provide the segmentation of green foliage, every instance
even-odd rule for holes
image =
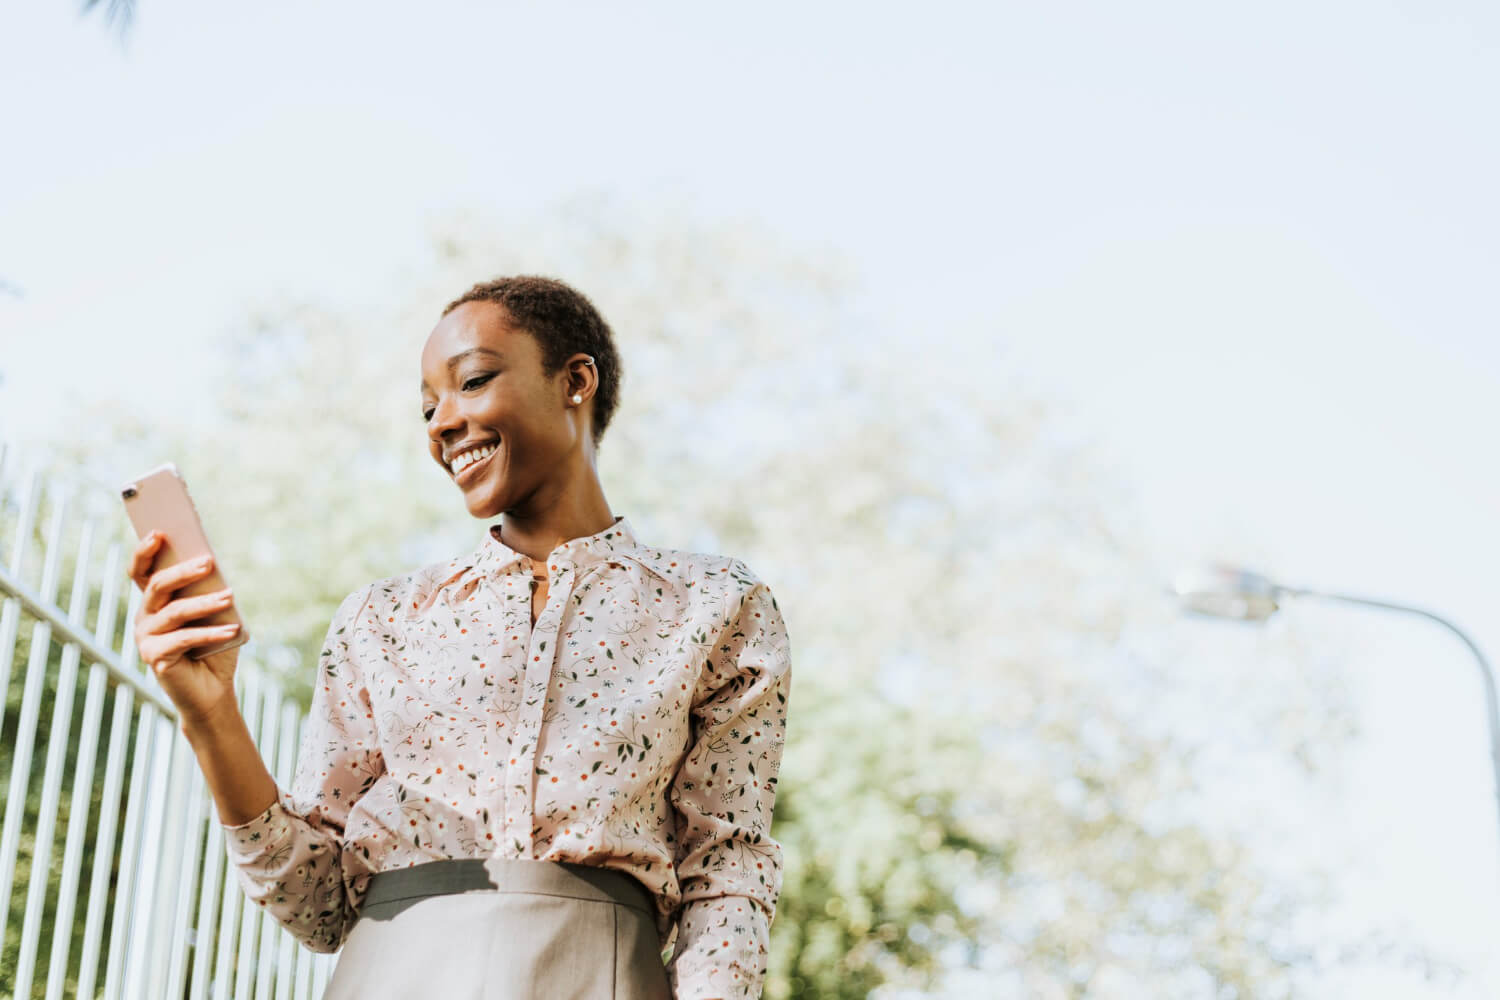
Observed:
[[[1004,847],[985,838],[966,816],[967,776],[978,754],[975,720],[944,726],[867,693],[841,695],[810,683],[797,686],[773,833],[786,850],[783,892],[775,923],[766,996],[862,1000],[874,988],[893,979],[929,980],[939,968],[939,955],[955,944],[972,946],[980,921],[957,904],[959,887],[982,873],[997,874],[1004,868]]]

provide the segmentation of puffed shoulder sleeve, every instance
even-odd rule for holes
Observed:
[[[311,951],[332,952],[338,950],[356,918],[360,894],[352,890],[341,841],[350,808],[384,770],[370,703],[353,644],[358,618],[373,591],[373,584],[347,595],[335,612],[320,655],[309,715],[304,729],[292,784],[260,815],[240,825],[224,825],[228,853],[246,896],[264,908]]]
[[[677,818],[676,868],[683,899],[674,951],[669,970],[676,1000],[760,997],[766,967],[770,927],[782,883],[782,849],[770,834],[777,779],[783,750],[790,681],[789,642],[781,611],[769,588],[736,560],[731,573],[743,586],[708,657],[693,703],[691,741],[669,793]]]

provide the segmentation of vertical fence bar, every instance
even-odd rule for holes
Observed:
[[[203,860],[198,909],[194,935],[193,968],[188,994],[189,1000],[206,1000],[212,970],[213,946],[215,938],[217,911],[223,886],[227,861],[222,823],[218,817],[215,804],[210,800],[207,807],[210,813],[207,825],[208,838]]]
[[[158,712],[150,708],[151,752],[149,765],[146,769],[143,802],[147,805],[137,846],[136,889],[130,917],[125,984],[125,996],[131,1000],[147,1000],[150,996],[148,975],[158,907],[158,876],[162,862],[161,847],[165,800],[170,794],[172,752],[170,723]]]
[[[101,797],[99,828],[96,835],[95,850],[78,980],[78,996],[92,998],[97,977],[106,913],[110,899],[109,889],[114,861],[114,850],[121,796],[124,784],[125,763],[130,751],[130,723],[135,707],[134,689],[122,684],[116,691],[110,729],[110,738],[103,791]],[[117,926],[116,935],[124,932]],[[122,888],[124,882],[122,857]],[[106,996],[113,995],[106,988]]]
[[[72,930],[85,841],[89,822],[99,731],[107,689],[107,668],[95,661],[90,667],[65,841],[63,862],[48,970],[46,1000],[62,1000],[72,940]],[[107,649],[112,639],[118,597],[120,546],[115,542],[107,551],[94,637],[97,644]]]
[[[104,784],[101,799],[100,825],[97,833],[79,976],[78,996],[92,1000],[100,955],[109,887],[113,870],[115,837],[117,832],[120,798],[124,784],[125,765],[130,751],[130,723],[135,704],[135,688],[122,683],[116,690]],[[138,588],[131,590],[126,612],[126,631],[121,659],[127,670],[135,665],[136,649],[130,627],[143,596]]]
[[[126,981],[126,996],[132,1000],[154,1000],[159,994],[150,978],[155,971],[153,959],[158,951],[161,931],[159,915],[162,905],[160,895],[161,870],[167,860],[163,855],[163,833],[171,806],[173,767],[173,727],[171,722],[155,710],[151,711],[153,752],[147,780],[145,801],[154,805],[145,817],[137,882],[139,888],[133,909]]]
[[[274,974],[275,950],[284,932],[279,924],[265,908],[260,908],[260,942],[255,989],[255,1000],[270,1000]],[[268,770],[273,773],[273,779],[280,783],[280,773],[283,766],[281,728],[284,717],[281,711],[283,700],[280,685],[272,681],[267,686],[267,697],[264,711],[269,722],[260,750]]]
[[[312,993],[313,985],[312,978],[315,953],[303,948],[299,950],[295,975],[296,981],[296,994],[297,1000],[312,1000]]]
[[[113,911],[109,949],[106,967],[105,1000],[120,1000],[125,985],[126,957],[132,931],[130,918],[137,886],[136,872],[144,815],[150,805],[146,800],[147,773],[152,764],[156,711],[148,702],[142,701],[137,717],[135,751],[130,772],[130,785],[127,797],[124,838],[122,845],[119,878]]]
[[[236,975],[234,955],[236,939],[243,907],[238,905],[241,901],[236,893],[225,892],[220,919],[221,930],[219,935],[214,978],[214,1000],[229,1000],[231,986],[235,981]],[[258,674],[249,672],[245,678],[240,702],[248,731],[254,733],[258,724],[260,704]],[[236,991],[235,998],[243,995]]]
[[[7,902],[0,910],[0,942],[4,942],[22,828],[24,823],[36,728],[45,687],[46,669],[50,650],[51,624],[39,619],[33,624],[30,653],[17,733],[0,844],[0,900]],[[67,499],[64,495],[57,497],[48,529],[41,594],[50,602],[57,587],[61,554],[60,540]]]
[[[196,765],[190,750],[174,721],[170,734],[165,737],[170,748],[166,800],[160,837],[160,858],[157,869],[155,899],[152,916],[153,926],[147,981],[149,985],[148,997],[171,996],[166,987],[171,976],[169,962],[179,943],[176,939],[179,913],[185,910],[184,888],[180,882],[182,857],[186,850],[189,831],[186,820],[192,793],[192,771]]]
[[[235,996],[237,1000],[251,997],[257,971],[256,954],[265,916],[264,909],[246,897],[243,902],[242,928],[243,932],[237,970]],[[259,711],[260,723],[256,744],[264,756],[265,748],[274,746],[279,719],[277,714],[278,686],[267,676],[262,679]]]
[[[195,756],[185,738],[179,734],[178,739],[183,749],[186,770],[187,798],[183,823],[184,839],[177,876],[176,904],[170,934],[171,949],[167,969],[166,987],[163,996],[181,998],[185,987],[192,932],[191,925],[195,909],[193,902],[194,890],[198,888],[196,876],[205,832],[203,825],[204,786]]]
[[[276,724],[270,741],[262,746],[261,753],[279,787],[285,787],[289,783],[286,776],[290,768],[289,758],[295,753],[295,748],[288,746],[290,736],[294,735],[295,716],[288,718],[287,707],[279,685],[271,684],[272,695],[267,705],[267,711],[276,717]],[[290,936],[269,911],[263,908],[260,953],[255,994],[255,1000],[272,1000],[272,991],[277,979],[277,953],[281,946],[290,940]]]
[[[14,990],[16,997],[30,997],[43,921],[43,908],[49,888],[49,877],[64,770],[70,742],[80,649],[76,643],[68,642],[64,648],[54,697],[52,719],[44,767],[42,792],[34,841]],[[69,620],[75,626],[83,624],[89,603],[88,566],[96,524],[88,519],[82,527],[69,602]]]
[[[41,480],[34,467],[27,475],[21,491],[18,519],[8,568],[14,578],[22,579],[25,558],[39,505]],[[8,692],[13,661],[18,639],[21,604],[16,597],[8,597],[0,614],[0,726],[3,726],[7,700],[3,695]]]
[[[294,702],[287,700],[282,703],[281,742],[278,752],[276,778],[281,787],[290,787],[293,776],[300,739],[299,721],[300,711]],[[293,987],[296,952],[301,949],[292,934],[284,930],[278,935],[279,951],[276,962],[277,978],[275,1000],[290,1000]]]
[[[304,947],[298,947],[296,955],[294,975],[294,1000],[313,1000],[313,987],[312,976],[316,953]],[[299,743],[306,730],[307,720],[303,716],[299,721]]]
[[[317,953],[313,965],[313,978],[315,995],[321,997],[325,990],[337,956],[330,953]]]
[[[191,912],[190,895],[193,889],[201,831],[196,783],[197,773],[196,761],[186,740],[174,724],[171,738],[171,776],[162,839],[162,858],[158,871],[157,903],[154,916],[155,927],[149,977],[150,996],[181,997],[183,985],[181,962],[186,959],[188,923]]]
[[[290,972],[292,1000],[307,1000],[310,989],[310,983],[307,979],[307,949],[299,947],[296,952]]]

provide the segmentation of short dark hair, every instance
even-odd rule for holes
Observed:
[[[442,316],[468,301],[488,301],[502,306],[515,326],[531,334],[541,347],[543,373],[549,377],[560,371],[569,357],[580,352],[593,356],[598,386],[593,398],[592,433],[595,446],[599,443],[618,405],[619,388],[623,372],[611,330],[591,301],[581,293],[561,281],[536,275],[507,276],[477,284],[444,308]]]

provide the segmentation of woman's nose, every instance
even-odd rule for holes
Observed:
[[[445,400],[440,400],[436,405],[427,426],[431,438],[440,443],[446,431],[462,428],[462,420],[457,406],[451,405]]]

